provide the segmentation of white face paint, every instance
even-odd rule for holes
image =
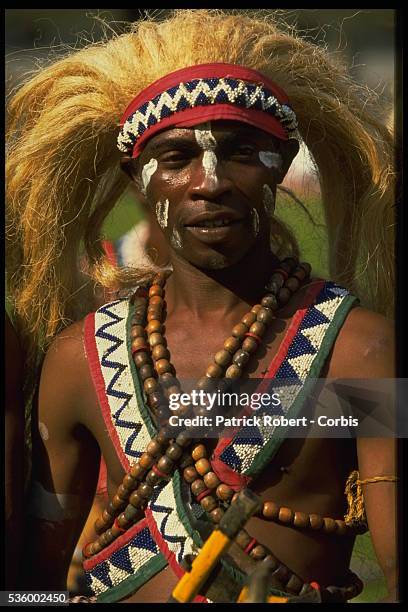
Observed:
[[[162,229],[166,228],[168,224],[168,215],[169,201],[167,198],[164,202],[160,201],[159,200],[156,204],[156,215],[158,222]]]
[[[271,188],[267,184],[263,184],[263,202],[264,208],[266,213],[269,218],[273,217],[275,206],[275,200],[274,195]]]
[[[253,207],[251,211],[252,225],[252,229],[254,237],[258,236],[259,230],[259,216],[257,210]]]
[[[182,247],[182,240],[178,231],[176,227],[174,227],[170,241],[173,248],[177,249],[181,249]]]
[[[80,507],[80,499],[79,495],[67,494],[58,494],[49,492],[43,487],[41,483],[37,481],[33,481],[30,492],[29,503],[29,514],[36,517],[49,521],[57,522],[75,518],[78,515]]]
[[[282,158],[280,154],[275,152],[269,151],[259,151],[259,157],[260,161],[268,168],[280,169],[282,162]]]
[[[158,163],[156,159],[152,158],[147,164],[145,164],[142,170],[142,188],[141,190],[144,195],[146,195],[147,188],[150,182],[152,176],[157,169]]]
[[[49,433],[47,428],[45,424],[41,422],[39,422],[39,432],[42,439],[43,440],[45,441],[49,439]]]
[[[194,130],[196,140],[199,145],[204,151],[203,160],[203,166],[206,178],[214,187],[217,182],[216,168],[217,164],[217,158],[214,152],[217,145],[217,143],[211,131],[211,123],[207,123]]]

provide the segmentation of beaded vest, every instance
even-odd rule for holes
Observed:
[[[180,472],[176,471],[173,478],[156,486],[154,493],[146,508],[144,517],[103,550],[83,563],[87,582],[99,602],[115,602],[129,596],[168,565],[178,578],[185,572],[181,564],[185,556],[196,554],[203,543],[194,520],[203,518],[201,506],[195,502],[187,503]],[[127,298],[108,303],[86,317],[85,324],[85,345],[93,381],[106,426],[118,457],[125,471],[141,456],[156,430],[145,403],[145,396],[131,355],[130,332],[133,307]],[[289,418],[295,418],[300,412],[314,381],[318,377],[340,329],[356,298],[334,283],[320,280],[312,282],[302,308],[296,312],[257,392],[268,392],[273,378],[273,389],[281,381],[291,381],[283,412]],[[270,462],[285,438],[282,428],[261,427],[242,427],[229,438],[219,441],[211,459],[212,468],[222,481],[237,490],[248,483]],[[245,579],[225,563],[224,567],[239,583]],[[207,602],[203,596],[197,596],[194,602]],[[262,408],[257,415],[267,414],[267,408]]]

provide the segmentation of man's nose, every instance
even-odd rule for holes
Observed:
[[[193,173],[191,177],[190,186],[190,194],[192,199],[214,199],[232,190],[232,182],[226,173],[224,165],[217,157],[214,151],[206,150],[200,157],[194,167]]]

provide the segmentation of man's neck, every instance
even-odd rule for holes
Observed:
[[[252,305],[258,303],[265,291],[265,285],[269,278],[273,269],[278,264],[278,260],[271,252],[268,245],[262,244],[257,248],[251,250],[240,262],[222,270],[205,270],[198,268],[175,254],[172,258],[173,272],[166,284],[166,297],[168,316],[178,311],[188,310],[195,319],[204,319],[207,314],[216,312],[218,316],[224,316],[244,305]]]

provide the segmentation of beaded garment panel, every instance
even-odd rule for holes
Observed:
[[[285,438],[285,429],[282,427],[262,426],[262,415],[284,415],[289,418],[297,418],[314,382],[318,377],[340,329],[350,309],[356,302],[356,298],[345,289],[332,282],[319,281],[314,283],[308,295],[310,303],[295,315],[287,333],[262,382],[255,391],[265,393],[279,393],[281,404],[279,412],[276,408],[264,407],[255,413],[260,417],[261,425],[241,428],[232,438],[222,440],[215,450],[211,461],[213,469],[223,481],[235,488],[239,488],[246,484],[265,467],[275,454]]]
[[[130,324],[133,308],[128,300],[116,300],[100,308],[96,313],[88,315],[85,324],[85,344],[93,380],[105,422],[118,456],[125,470],[129,470],[131,464],[141,456],[156,430],[144,403],[145,397],[138,380],[130,349]],[[179,482],[175,478],[158,486],[145,512],[146,518],[141,521],[144,530],[138,531],[140,522],[100,553],[84,563],[88,584],[100,601],[116,601],[133,592],[168,564],[179,577],[185,572],[179,565],[185,555],[191,554],[197,550],[190,534],[191,530],[176,496],[175,487]]]
[[[91,559],[84,562],[84,567],[87,584],[98,598],[98,602],[109,601],[115,601],[136,590],[145,580],[139,581],[141,569],[151,577],[167,565],[166,559],[161,555],[157,544],[152,536],[146,520],[146,518],[135,525],[103,551]]]

